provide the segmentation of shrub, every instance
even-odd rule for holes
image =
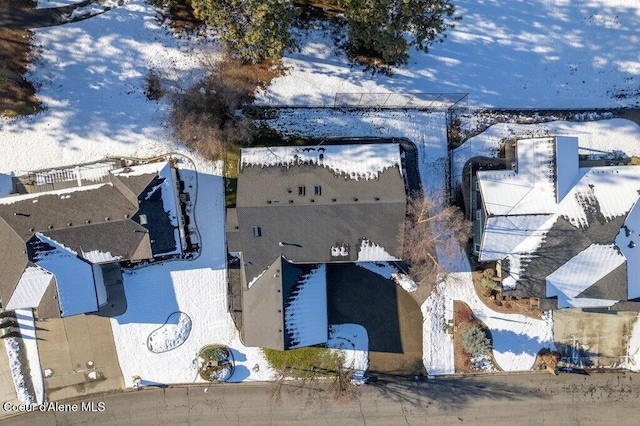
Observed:
[[[476,326],[472,326],[463,331],[460,337],[463,348],[467,352],[474,355],[478,354],[487,355],[491,355],[491,342],[486,336],[483,330]]]
[[[498,291],[501,289],[501,286],[496,282],[490,278],[483,276],[480,280],[481,285],[490,289]]]
[[[491,288],[487,287],[482,287],[482,288],[481,292],[482,296],[486,297],[490,297],[493,295],[493,291]]]
[[[221,159],[225,150],[232,145],[244,146],[249,144],[255,135],[257,130],[253,122],[242,113],[244,106],[252,102],[257,87],[264,88],[282,69],[276,64],[264,62],[260,64],[245,64],[226,55],[223,60],[214,65],[209,65],[208,76],[194,86],[173,95],[171,99],[172,107],[169,122],[173,128],[175,136],[196,152],[208,159]]]

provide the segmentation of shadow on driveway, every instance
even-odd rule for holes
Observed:
[[[419,307],[412,297],[393,282],[379,275],[353,264],[327,264],[328,299],[328,318],[330,324],[339,324],[352,323],[362,325],[368,331],[370,358],[370,371],[397,374],[419,374],[424,372],[422,361],[422,315]]]

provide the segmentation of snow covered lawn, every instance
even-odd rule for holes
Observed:
[[[596,2],[589,0],[526,0],[516,3],[511,0],[480,1],[474,0],[459,0],[454,3],[463,20],[456,22],[443,43],[433,45],[427,54],[412,50],[408,66],[395,70],[392,77],[362,71],[362,67],[350,67],[343,53],[334,49],[332,29],[320,27],[299,33],[300,51],[285,55],[284,66],[293,68],[285,76],[276,79],[260,100],[265,103],[283,105],[333,105],[336,92],[354,93],[423,92],[469,92],[471,106],[559,108],[585,108],[638,105],[640,76],[640,58],[635,47],[640,37],[640,3],[628,0],[603,0]]]
[[[453,338],[446,331],[445,326],[453,317],[453,300],[459,300],[468,304],[476,317],[487,325],[491,330],[493,341],[493,353],[498,366],[506,371],[520,371],[532,369],[538,351],[543,348],[554,348],[552,320],[550,313],[546,313],[544,318],[538,320],[521,315],[499,313],[488,308],[479,298],[474,288],[470,271],[452,273],[442,282],[438,284],[437,288],[422,306],[422,310],[425,323],[423,338],[425,342],[424,363],[429,375],[450,374],[455,372],[454,365]]]
[[[198,362],[199,352],[202,347],[213,344],[229,346],[235,360],[235,372],[229,381],[234,382],[246,380],[269,380],[274,374],[259,348],[247,348],[240,342],[238,333],[227,310],[226,258],[224,240],[224,210],[222,177],[210,174],[198,174],[196,206],[196,222],[202,238],[202,253],[197,259],[190,261],[171,261],[134,270],[123,275],[128,310],[124,314],[111,320],[118,355],[126,386],[133,386],[133,376],[139,376],[144,382],[167,383],[205,382],[198,375]],[[164,324],[170,314],[177,311],[185,313],[191,320],[191,329],[187,339],[182,344],[167,352],[157,353],[151,352],[147,347],[147,337]]]

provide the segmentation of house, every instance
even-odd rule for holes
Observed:
[[[35,172],[15,181],[15,185],[24,191],[27,186],[32,193],[13,194],[0,199],[0,237],[3,247],[3,255],[0,261],[0,297],[5,310],[36,309],[39,318],[53,318],[95,312],[109,300],[105,274],[115,268],[119,272],[121,262],[132,263],[181,253],[185,243],[178,192],[176,169],[167,161],[114,169],[114,164],[102,163]]]
[[[397,260],[395,254],[400,246],[398,235],[403,230],[406,199],[399,144],[355,144],[351,145],[299,146],[242,149],[240,157],[236,209],[227,209],[227,231],[228,251],[240,259],[240,275],[242,294],[242,338],[246,345],[283,350],[327,342],[328,331],[325,263]]]
[[[512,170],[478,171],[475,179],[472,200],[476,231],[474,235],[474,249],[480,261],[498,261],[504,295],[539,298],[542,308],[590,308],[614,310],[640,310],[640,249],[635,247],[640,240],[640,167],[621,165],[590,167],[581,167],[579,155],[578,139],[574,137],[544,137],[518,140],[516,144],[516,161]]]

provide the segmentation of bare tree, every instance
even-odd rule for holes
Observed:
[[[419,284],[427,282],[433,282],[437,275],[449,273],[446,267],[438,259],[438,254],[445,257],[455,255],[467,242],[471,235],[472,224],[464,218],[463,212],[457,207],[449,204],[442,195],[426,195],[421,192],[414,192],[409,197],[405,221],[403,229],[399,235],[400,245],[402,252],[398,253],[410,266],[409,271],[415,281]]]

